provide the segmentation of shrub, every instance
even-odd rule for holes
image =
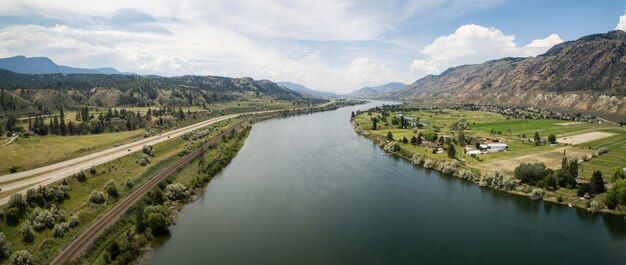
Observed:
[[[591,188],[591,193],[595,194],[599,194],[604,192],[605,190],[603,177],[601,171],[594,171],[590,182]]]
[[[543,195],[544,193],[542,189],[539,189],[537,188],[532,190],[530,196],[532,200],[539,200],[543,199]]]
[[[80,223],[78,218],[74,215],[72,215],[69,220],[68,226],[71,228],[77,227]]]
[[[134,185],[131,179],[129,178],[127,178],[124,183],[124,185],[127,189],[131,189]]]
[[[510,176],[506,176],[502,174],[498,171],[495,171],[494,173],[482,176],[479,182],[479,185],[485,187],[490,187],[498,189],[511,190],[516,187],[516,185],[513,180]]]
[[[28,250],[19,250],[12,254],[10,258],[11,262],[12,265],[33,265],[34,263],[32,260],[32,256]]]
[[[14,165],[10,167],[9,170],[10,173],[16,173],[19,169],[19,167]]]
[[[166,194],[169,199],[173,201],[180,200],[185,198],[189,196],[189,193],[184,185],[179,183],[174,183],[166,186]]]
[[[412,158],[412,163],[415,165],[422,165],[424,162],[424,155],[418,154],[414,154]]]
[[[53,231],[53,236],[59,238],[63,237],[65,234],[69,229],[69,227],[67,223],[65,221],[54,226]]]
[[[472,181],[475,181],[479,179],[480,178],[479,174],[471,170],[467,169],[461,169],[461,171],[459,173],[460,178]]]
[[[31,242],[34,240],[35,234],[34,236],[34,231],[30,221],[27,220],[22,224],[20,232],[21,234],[22,241],[27,242]]]
[[[82,169],[80,172],[75,175],[75,176],[79,182],[85,182],[87,179],[85,172]],[[95,173],[95,169],[94,167],[94,171]],[[93,172],[92,174],[94,174]]]
[[[590,202],[589,206],[588,211],[592,213],[596,213],[600,211],[599,203],[596,201],[594,200]]]
[[[581,157],[582,160],[584,161],[588,161],[589,160],[589,156],[587,154],[583,154]]]
[[[119,195],[115,182],[111,179],[105,184],[104,188],[108,195],[114,198],[117,198]]]
[[[92,175],[96,175],[97,173],[96,167],[94,166],[90,167],[90,170],[89,170]]]
[[[446,174],[451,174],[455,171],[458,166],[458,163],[454,160],[449,160],[444,163],[441,171]]]
[[[563,202],[564,200],[562,196],[560,195],[558,195],[556,199],[557,199],[557,202]]]
[[[19,209],[15,208],[16,207],[11,207],[6,210],[6,219],[9,224],[17,224],[19,221],[20,213]]]
[[[522,182],[534,184],[536,182],[544,179],[547,173],[545,164],[541,163],[521,163],[515,168],[514,172],[514,176],[522,181]]]
[[[140,166],[146,166],[149,162],[150,161],[144,158],[141,158],[138,163],[139,163]]]
[[[456,151],[454,145],[449,145],[447,149],[447,156],[450,158],[454,158],[456,155]]]
[[[424,168],[434,168],[436,165],[436,161],[435,161],[431,159],[427,158],[426,160],[425,158],[424,164]]]
[[[597,151],[598,151],[598,154],[603,154],[608,153],[608,149],[604,147],[600,147]]]
[[[153,234],[157,235],[158,234],[162,234],[167,232],[168,228],[171,223],[167,209],[161,205],[154,206],[148,206],[144,208],[144,219],[146,220],[148,225],[151,229]]]
[[[30,216],[30,220],[35,230],[42,230],[46,228],[46,227],[51,228],[54,226],[55,218],[52,212],[48,210],[37,207],[31,212]]]
[[[103,193],[98,191],[93,191],[90,196],[89,201],[95,204],[102,204],[106,201]]]
[[[612,188],[608,190],[604,202],[607,206],[607,207],[611,209],[615,208],[618,204],[626,205],[626,180],[621,179],[623,180],[618,180],[614,183]]]
[[[23,197],[22,194],[18,193],[14,193],[16,194],[12,194],[9,200],[8,205],[9,208],[17,208],[21,213],[25,212],[28,206]]]
[[[4,258],[8,257],[9,253],[9,245],[3,232],[0,232],[0,259],[4,259]]]

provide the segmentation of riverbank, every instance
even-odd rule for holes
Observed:
[[[175,224],[178,216],[185,206],[195,201],[202,195],[211,179],[222,171],[237,154],[247,137],[252,124],[269,119],[307,114],[336,109],[340,107],[364,103],[359,101],[338,101],[322,107],[313,107],[305,109],[287,110],[276,113],[270,113],[263,115],[241,115],[238,119],[248,119],[249,123],[246,128],[233,134],[225,140],[219,143],[213,148],[206,150],[204,155],[181,169],[178,173],[147,195],[145,200],[135,205],[101,237],[97,241],[92,249],[82,257],[79,261],[95,264],[105,264],[115,261],[124,263],[138,259],[142,263],[150,259],[153,249],[159,246],[168,235],[167,229],[154,233],[154,227],[143,227],[139,225],[147,220],[148,226],[151,222],[146,218],[142,219],[137,216],[144,216],[147,208],[162,205],[166,213],[166,223]],[[164,195],[163,202],[155,204],[153,197],[156,192]],[[172,196],[174,186],[182,189],[182,197]],[[122,244],[128,237],[132,238],[130,244]],[[119,253],[111,248],[115,249],[119,248]]]
[[[446,115],[440,110],[419,117],[428,117],[428,122],[424,118],[421,127],[430,126],[441,135],[439,136],[431,130],[425,131],[418,129],[403,129],[397,126],[389,125],[393,116],[394,124],[398,124],[402,112],[395,112],[383,111],[389,118],[381,122],[380,108],[378,113],[372,111],[352,113],[351,121],[355,132],[368,138],[389,154],[393,153],[417,166],[420,166],[454,176],[484,187],[488,187],[514,194],[587,210],[591,212],[624,215],[626,212],[619,207],[612,209],[603,206],[602,201],[606,194],[600,194],[593,198],[584,199],[576,195],[576,189],[557,188],[552,190],[526,184],[497,168],[489,168],[485,162],[492,162],[494,158],[516,159],[516,156],[552,152],[558,153],[558,151],[551,151],[550,147],[513,143],[516,152],[485,154],[478,156],[466,154],[462,146],[456,144],[456,152],[452,160],[444,147],[444,139],[447,145],[454,145],[459,134],[463,134],[463,130],[451,131],[443,131],[445,126],[452,126],[458,121],[465,121],[466,117],[476,118],[478,116],[491,122],[499,120],[495,114],[461,112],[451,115]],[[432,144],[426,143],[415,144],[416,136],[423,139],[422,132],[426,135],[434,134],[435,139]],[[510,174],[517,165],[517,164],[528,161],[519,160],[515,165],[507,165],[503,169]],[[439,119],[434,126],[428,123]],[[378,124],[373,124],[373,119],[378,119]],[[477,127],[481,125],[473,122],[472,126]],[[415,118],[410,117],[411,121],[415,123]],[[561,130],[568,130],[573,128],[564,128]],[[556,156],[560,163],[561,157]],[[465,132],[465,137],[471,136]],[[461,159],[460,152],[464,151]],[[501,138],[502,134],[495,136]],[[568,147],[568,151],[574,149]],[[589,126],[583,124],[579,126]],[[366,121],[366,125],[362,124]]]

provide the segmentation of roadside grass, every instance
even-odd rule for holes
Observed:
[[[90,225],[101,215],[112,208],[117,202],[126,197],[158,172],[170,165],[179,159],[179,154],[186,146],[201,143],[205,138],[194,141],[185,141],[179,137],[154,145],[155,157],[150,157],[151,163],[144,167],[140,166],[137,161],[145,156],[142,152],[136,152],[101,165],[96,167],[96,175],[86,171],[88,178],[86,182],[79,182],[75,177],[69,177],[65,179],[70,189],[71,197],[57,206],[64,211],[66,219],[73,215],[79,217],[80,225],[76,228],[70,229],[63,238],[53,238],[51,228],[35,233],[35,240],[31,243],[25,243],[21,241],[20,226],[27,219],[32,207],[20,218],[20,222],[15,225],[10,225],[5,222],[0,222],[0,231],[4,233],[7,239],[11,244],[11,250],[15,251],[23,249],[29,250],[33,256],[36,264],[43,264],[50,261],[60,250]],[[105,193],[104,186],[109,180],[113,180],[116,184],[119,195],[116,199],[107,195],[107,202],[102,205],[94,205],[88,201],[91,193],[95,191],[101,191]],[[208,127],[223,128],[227,126],[227,122],[221,122]],[[124,185],[128,179],[133,185],[129,188]],[[10,260],[4,259],[1,264],[8,264]],[[209,137],[219,133],[219,129],[214,131]],[[45,207],[49,208],[50,202]]]
[[[67,160],[110,148],[117,144],[128,143],[143,137],[144,130],[137,130],[114,133],[74,136],[56,136],[52,135],[44,136],[32,136],[28,138],[19,138],[11,144],[0,147],[0,151],[3,155],[3,159],[0,160],[0,174],[9,174],[9,169],[13,166],[18,166],[20,171],[27,170]]]

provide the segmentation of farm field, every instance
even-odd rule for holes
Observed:
[[[441,110],[426,110],[391,113],[387,122],[378,121],[376,130],[368,130],[368,132],[379,137],[385,137],[389,131],[402,148],[414,153],[421,154],[437,159],[447,159],[445,152],[434,154],[430,148],[401,142],[402,137],[409,139],[421,132],[425,135],[437,134],[446,138],[456,138],[460,131],[451,129],[452,124],[461,120],[465,121],[467,128],[463,130],[465,138],[478,137],[496,139],[509,145],[507,151],[502,152],[482,154],[474,157],[463,153],[463,147],[456,143],[457,158],[467,166],[486,172],[498,171],[507,174],[512,175],[514,169],[522,162],[544,162],[548,168],[559,169],[564,152],[570,158],[576,158],[581,162],[584,156],[591,159],[581,164],[581,176],[589,179],[594,170],[601,170],[605,179],[608,180],[616,167],[626,167],[626,130],[613,125],[542,119],[536,120],[514,119],[497,113],[478,111],[445,109]],[[401,129],[391,123],[391,118],[399,113],[412,118],[416,118],[425,125],[418,130],[412,129]],[[552,134],[562,141],[558,145],[552,146],[544,144],[536,145],[530,141],[536,132],[542,137],[546,137]],[[362,113],[356,117],[356,121],[364,128],[372,128],[371,116],[366,113]],[[601,146],[607,148],[610,152],[597,156],[593,156]]]
[[[142,138],[145,130],[137,130],[114,133],[74,136],[56,136],[52,135],[44,136],[32,136],[28,138],[19,138],[12,143],[4,146],[0,146],[0,152],[5,156],[0,162],[0,174],[8,174],[11,167],[16,166],[22,171],[74,158],[91,153],[107,149],[112,147],[116,144],[130,143],[134,140]]]

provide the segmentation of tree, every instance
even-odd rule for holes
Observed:
[[[391,131],[388,132],[386,138],[387,136],[387,140],[392,141],[393,139],[393,135]]]
[[[356,116],[354,111],[352,111],[351,114],[351,119],[354,119],[355,117]]]
[[[117,198],[119,195],[115,182],[111,179],[105,184],[105,187],[104,187],[107,193],[113,198]]]
[[[0,259],[4,259],[4,258],[8,257],[9,253],[9,246],[5,236],[3,232],[0,232]]]
[[[461,146],[465,146],[466,142],[465,135],[463,131],[461,131],[460,133],[459,131],[458,137],[458,141]]]
[[[121,251],[119,244],[118,245],[117,241],[113,241],[109,247],[107,249],[107,255],[108,253],[107,262],[110,263],[111,263],[116,260],[116,259],[119,255]]]
[[[554,134],[550,134],[548,137],[548,141],[552,144],[556,144],[557,143],[556,136]]]
[[[613,174],[611,178],[611,182],[616,182],[616,181],[621,179],[625,179],[625,177],[626,177],[623,169],[619,167],[615,169]]]
[[[173,201],[180,200],[186,198],[189,194],[187,191],[187,189],[183,184],[179,183],[174,183],[166,186],[166,194],[168,198],[169,199]]]
[[[135,210],[135,229],[137,232],[138,233],[143,233],[145,230],[144,207],[136,207]]]
[[[31,242],[34,240],[35,234],[34,236],[34,231],[33,229],[30,221],[27,220],[22,224],[20,232],[21,233],[22,241],[27,242]]]
[[[161,205],[156,205],[154,206],[148,206],[144,208],[144,219],[146,219],[149,227],[151,228],[153,234],[157,235],[166,233],[171,222],[166,208]]]
[[[408,144],[408,139],[405,137],[403,137],[402,140],[402,142],[406,144],[407,142]]]
[[[410,143],[414,145],[417,144],[417,138],[414,136],[413,135],[410,141]]]
[[[535,184],[537,182],[542,180],[546,177],[547,173],[546,167],[544,163],[521,163],[515,168],[514,172],[514,176],[520,180],[525,183]]]
[[[24,213],[26,210],[28,206],[23,197],[21,193],[16,193],[12,195],[11,196],[9,200],[8,207],[11,208],[13,207],[18,209],[21,213]]]
[[[103,193],[99,191],[93,191],[90,196],[89,199],[89,201],[95,204],[102,204],[106,201]]]
[[[598,170],[595,170],[593,174],[590,182],[591,188],[591,193],[595,194],[599,194],[604,192],[605,190],[604,182],[602,174],[602,172]]]
[[[376,117],[372,117],[371,119],[372,123],[372,130],[377,130],[377,125],[378,119]]]
[[[19,250],[12,254],[10,259],[12,265],[33,265],[32,256],[28,250]]]
[[[539,145],[541,139],[538,132],[535,132],[534,137],[534,141],[536,145]]]
[[[454,145],[449,145],[447,149],[447,156],[450,158],[454,158],[456,155],[456,151]]]

